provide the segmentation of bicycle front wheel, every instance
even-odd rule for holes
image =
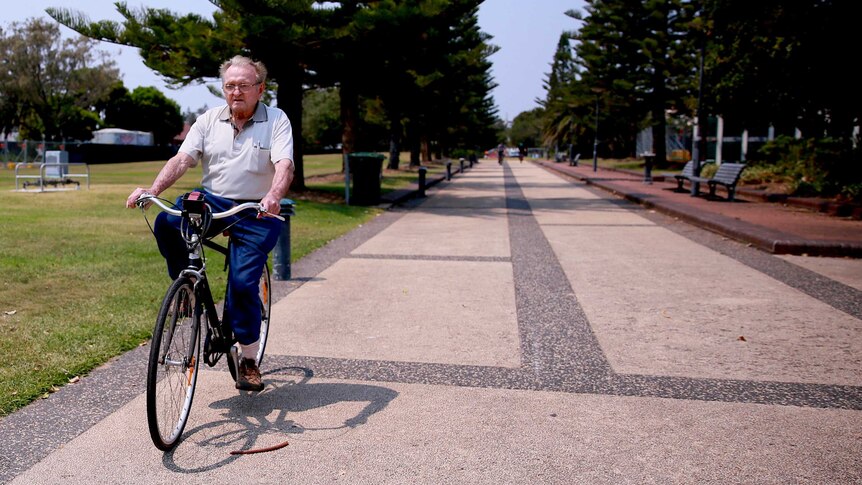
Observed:
[[[198,374],[200,350],[200,315],[195,312],[196,302],[192,280],[182,277],[174,281],[165,296],[157,319],[151,344],[147,377],[147,417],[150,434],[155,447],[168,452],[176,446],[187,422],[194,394]]]

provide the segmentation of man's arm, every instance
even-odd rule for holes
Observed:
[[[294,176],[294,164],[292,160],[285,158],[275,163],[275,172],[270,190],[263,198],[260,203],[267,212],[274,214],[280,213],[280,201],[287,193]]]
[[[175,156],[169,159],[156,178],[151,187],[147,188],[137,187],[128,198],[126,206],[133,209],[137,200],[141,194],[146,193],[154,195],[158,195],[171,186],[191,167],[195,165],[195,160],[187,154],[179,151]]]

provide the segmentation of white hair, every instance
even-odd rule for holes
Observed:
[[[267,70],[263,63],[259,61],[255,61],[250,58],[243,56],[237,55],[221,64],[219,71],[220,77],[223,79],[228,68],[235,66],[249,66],[253,67],[256,73],[257,81],[259,83],[265,83],[267,75]]]

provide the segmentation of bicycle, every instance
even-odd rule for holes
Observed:
[[[266,212],[259,203],[251,202],[240,204],[224,212],[213,213],[200,192],[192,192],[183,197],[181,208],[170,207],[162,200],[150,194],[142,194],[135,203],[144,211],[151,201],[166,212],[182,218],[181,233],[186,243],[190,263],[172,283],[164,296],[154,328],[148,363],[146,393],[148,427],[153,442],[160,450],[169,451],[177,445],[187,421],[195,391],[201,354],[208,366],[213,367],[225,354],[231,377],[236,381],[239,364],[239,349],[231,331],[220,318],[207,280],[205,246],[224,254],[229,265],[229,248],[214,242],[206,234],[212,221],[233,216],[243,211],[255,210],[248,215],[275,217],[283,221],[284,217]],[[258,367],[262,361],[268,336],[271,305],[270,276],[268,265],[264,265],[260,281],[261,313],[260,346],[255,359]]]

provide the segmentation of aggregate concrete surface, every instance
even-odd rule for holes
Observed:
[[[485,161],[427,192],[430,197],[395,208],[296,264],[292,280],[276,284],[271,335],[263,368],[267,388],[259,394],[237,392],[222,365],[202,371],[184,439],[172,453],[161,453],[151,444],[147,430],[144,388],[146,346],[121,356],[78,382],[0,421],[5,452],[0,458],[0,482],[21,483],[468,483],[862,483],[862,268],[857,260],[773,255],[623,200],[530,163]],[[286,442],[280,450],[250,455],[229,454]]]

